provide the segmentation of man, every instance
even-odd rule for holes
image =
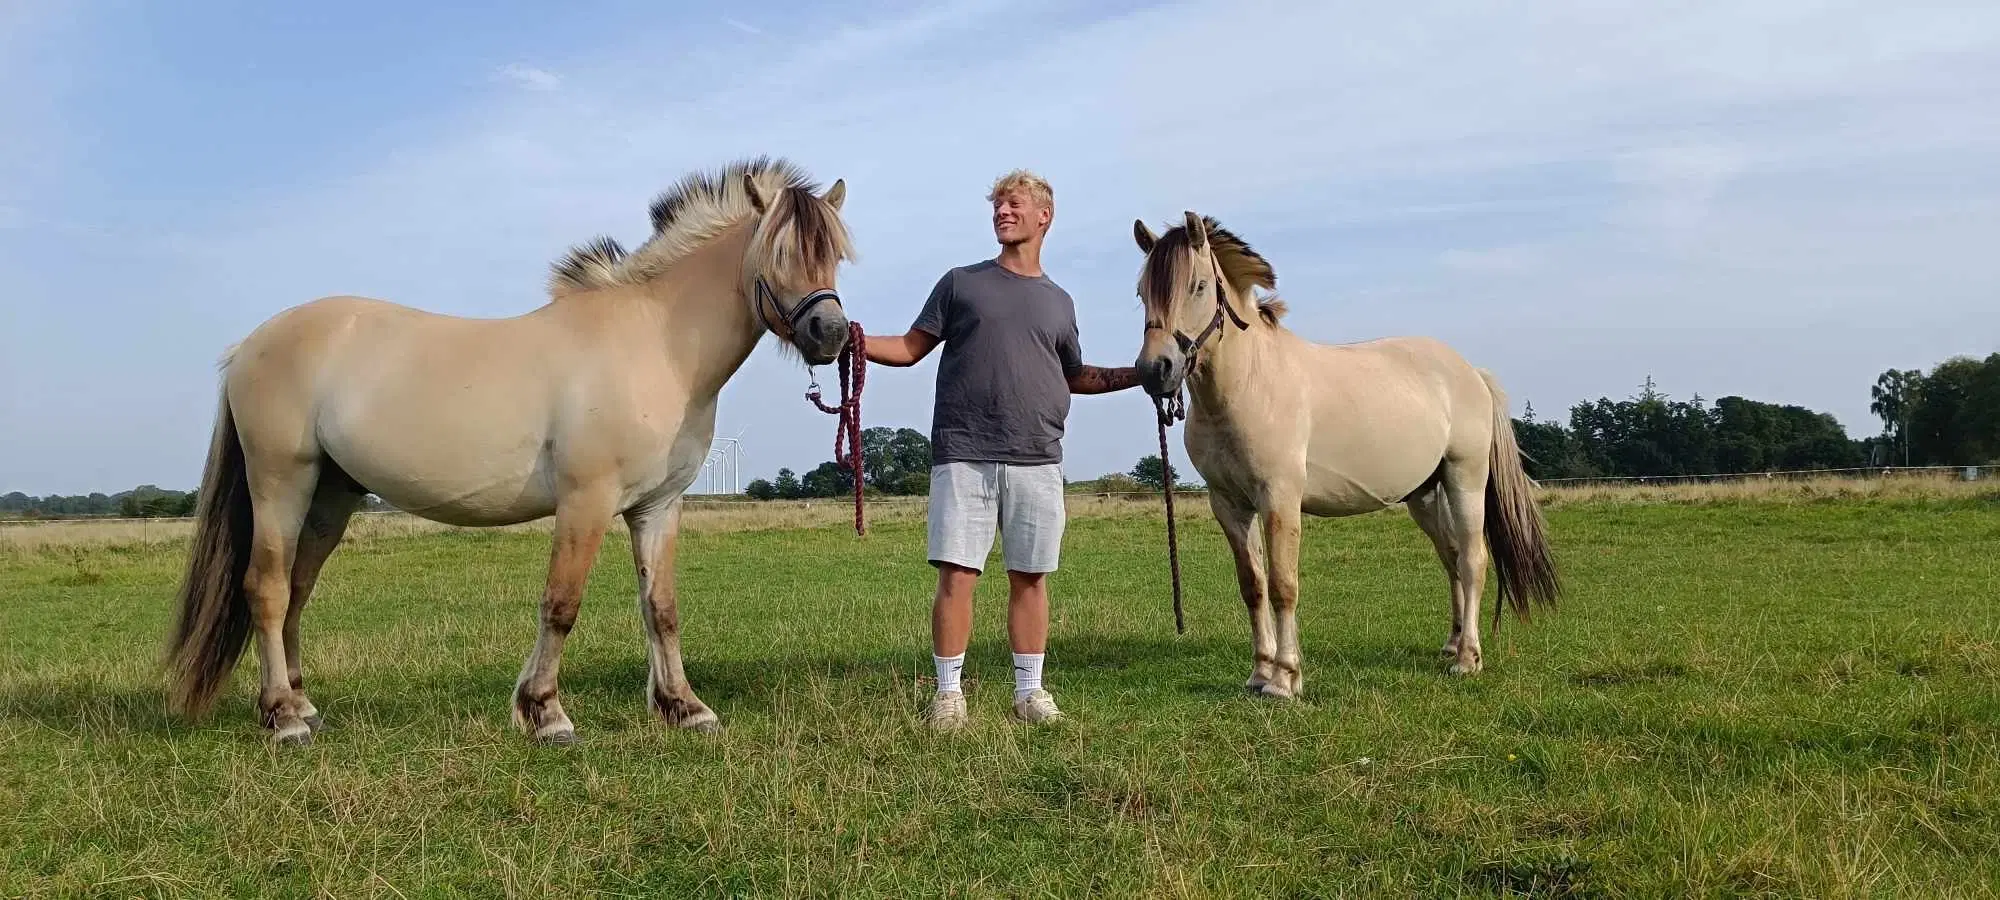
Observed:
[[[968,722],[960,676],[971,631],[973,591],[998,531],[1009,581],[1008,630],[1014,656],[1014,716],[1028,723],[1056,722],[1063,716],[1041,680],[1048,627],[1047,575],[1056,569],[1066,517],[1061,442],[1072,393],[1096,394],[1127,389],[1138,384],[1133,368],[1101,368],[1082,364],[1073,300],[1040,267],[1041,248],[1053,217],[1053,192],[1045,180],[1020,169],[998,178],[988,195],[999,252],[993,259],[952,269],[939,280],[907,334],[866,338],[869,361],[899,367],[917,364],[942,342],[932,426],[933,462],[929,504],[929,559],[939,572],[931,621],[938,686],[926,719],[932,727],[949,731]]]

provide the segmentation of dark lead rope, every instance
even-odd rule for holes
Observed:
[[[1178,559],[1176,521],[1173,494],[1173,475],[1169,457],[1167,430],[1173,420],[1184,416],[1184,406],[1178,390],[1171,398],[1155,398],[1162,469],[1163,493],[1165,502],[1175,625],[1177,634],[1185,634],[1182,598],[1182,583]]]

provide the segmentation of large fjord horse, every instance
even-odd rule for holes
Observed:
[[[557,671],[590,568],[614,515],[630,527],[648,648],[650,708],[669,725],[711,731],[720,720],[694,693],[683,672],[673,560],[681,501],[710,448],[719,391],[769,330],[815,366],[835,360],[850,333],[834,284],[839,263],[853,254],[840,212],[846,185],[838,180],[823,194],[787,161],[761,158],[686,177],[651,205],[651,238],[629,254],[607,237],[576,248],[553,266],[548,304],[510,319],[464,319],[360,297],[326,297],[280,312],[231,349],[223,363],[221,397],[199,499],[195,538],[168,652],[169,707],[194,717],[207,714],[250,638],[256,638],[261,675],[257,704],[263,726],[281,743],[308,743],[320,720],[302,685],[299,617],[320,571],[367,492],[417,516],[461,526],[496,526],[555,517],[537,640],[516,682],[511,718],[533,739],[559,743],[574,740],[574,729],[558,698]]]
[[[1172,403],[1187,389],[1185,445],[1191,461],[1208,485],[1211,508],[1230,544],[1251,626],[1255,666],[1246,687],[1269,697],[1296,697],[1303,688],[1296,612],[1301,514],[1331,517],[1367,513],[1404,501],[1448,573],[1452,629],[1443,651],[1454,658],[1450,672],[1471,675],[1483,667],[1477,614],[1490,555],[1498,573],[1500,596],[1525,618],[1531,601],[1554,604],[1560,586],[1531,482],[1522,468],[1504,394],[1495,379],[1437,340],[1410,336],[1334,346],[1306,340],[1280,324],[1285,308],[1276,300],[1258,302],[1251,289],[1274,290],[1276,275],[1268,262],[1212,219],[1187,212],[1184,221],[1157,236],[1140,220],[1134,226],[1136,243],[1145,255],[1138,286],[1145,312],[1143,344],[1136,363],[1147,392]]]

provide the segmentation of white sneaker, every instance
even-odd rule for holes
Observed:
[[[1014,701],[1013,710],[1015,718],[1027,724],[1048,724],[1064,721],[1065,717],[1056,704],[1049,691],[1042,689],[1036,689],[1024,697]]]
[[[926,724],[934,730],[949,731],[965,727],[969,722],[964,695],[958,691],[935,694],[925,718]]]

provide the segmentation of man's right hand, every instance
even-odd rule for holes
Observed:
[[[913,329],[902,335],[888,336],[866,336],[866,355],[869,362],[888,366],[901,367],[913,366],[927,356],[941,340],[938,336],[917,329]]]

